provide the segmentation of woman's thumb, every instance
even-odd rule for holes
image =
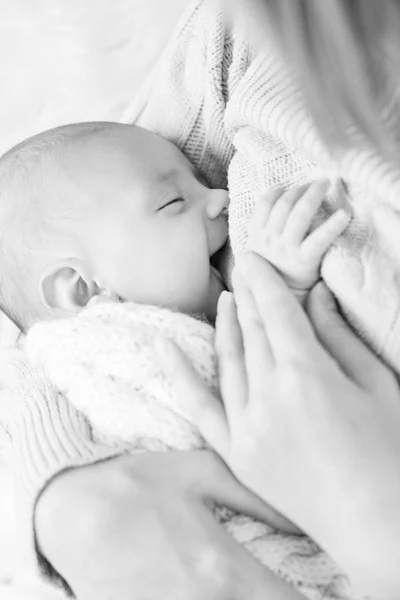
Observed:
[[[162,344],[163,348],[160,354],[163,369],[170,384],[177,397],[183,411],[194,425],[198,428],[202,436],[214,450],[224,458],[228,447],[228,428],[225,413],[222,403],[214,396],[200,377],[187,357],[175,343],[169,340],[163,340]]]
[[[386,368],[369,348],[356,335],[340,314],[335,300],[332,294],[324,283],[320,282],[312,289],[307,302],[307,313],[321,343],[342,369],[353,381],[368,391],[374,391],[377,385],[380,385],[379,379],[380,371],[386,372]]]

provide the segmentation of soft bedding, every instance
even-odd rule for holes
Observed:
[[[78,0],[44,0],[38,5],[31,6],[22,0],[0,0],[2,20],[2,33],[0,40],[0,77],[2,84],[2,96],[0,118],[0,154],[23,139],[53,126],[84,120],[109,120],[126,122],[129,118],[131,104],[140,86],[164,47],[180,15],[189,0],[99,0],[95,3]],[[14,522],[11,477],[5,463],[0,461],[0,600],[56,600],[62,596],[31,579],[23,568],[16,565],[16,552],[17,536]],[[19,331],[4,317],[0,315],[0,347],[8,347],[15,343]]]

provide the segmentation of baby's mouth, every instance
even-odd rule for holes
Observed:
[[[227,240],[218,250],[218,251],[213,254],[210,258],[210,263],[213,268],[218,271],[219,271],[220,266],[220,262],[224,251],[227,245]]]
[[[211,270],[214,274],[217,279],[220,280],[221,283],[224,284],[221,274],[215,267],[211,266]]]

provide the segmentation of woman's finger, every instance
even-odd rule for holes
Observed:
[[[271,349],[270,351],[276,361],[293,358],[297,361],[301,357],[306,360],[310,359],[310,349],[315,348],[316,340],[311,326],[302,308],[292,292],[272,266],[260,256],[251,252],[247,252],[237,257],[237,265],[252,295],[255,307],[252,312],[259,316]],[[244,336],[246,348],[246,340]]]
[[[226,416],[222,404],[210,391],[195,370],[186,356],[177,345],[170,341],[164,340],[163,345],[163,351],[160,357],[168,379],[181,404],[183,410],[193,424],[197,426],[202,436],[216,452],[224,458],[227,454],[228,449],[229,431]]]
[[[381,393],[383,383],[387,384],[389,380],[394,379],[390,371],[376,356],[354,333],[339,313],[334,297],[322,281],[314,287],[309,296],[307,304],[307,312],[319,339],[327,351],[336,361],[344,372],[356,383],[370,393]]]
[[[261,381],[260,374],[272,371],[275,362],[272,350],[263,322],[251,291],[237,270],[234,270],[233,276],[234,294],[237,310],[238,319],[242,333],[244,352],[244,359],[247,376],[248,387],[251,388],[250,393],[259,385],[265,385]]]
[[[219,300],[216,328],[216,347],[218,362],[220,389],[228,419],[232,413],[237,413],[247,404],[247,378],[244,357],[243,339],[241,330],[237,315],[235,302],[232,294],[224,291]]]

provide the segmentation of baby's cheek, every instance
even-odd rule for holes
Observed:
[[[203,264],[199,264],[194,261],[189,264],[180,264],[171,269],[165,269],[158,278],[158,285],[163,291],[164,299],[160,298],[162,302],[168,300],[172,308],[176,308],[181,311],[186,312],[191,312],[197,309],[198,305],[203,303],[206,296],[209,284],[209,271]]]

